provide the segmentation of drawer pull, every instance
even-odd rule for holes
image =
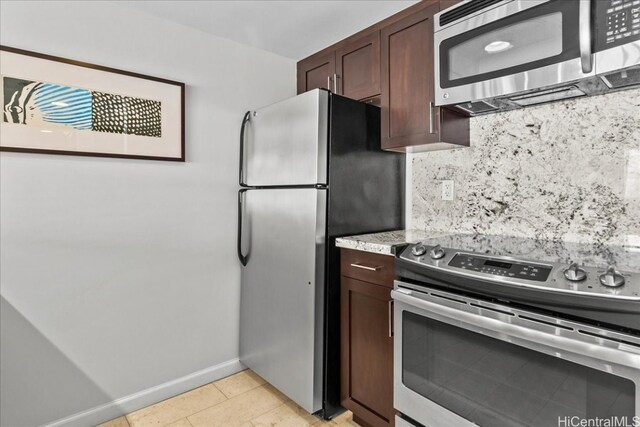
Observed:
[[[350,265],[353,267],[362,269],[370,271],[378,271],[382,269],[384,267],[382,266],[373,266],[375,267],[368,266],[358,263],[351,263]]]

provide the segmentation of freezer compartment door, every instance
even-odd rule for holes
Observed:
[[[326,239],[325,235],[326,189],[261,189],[241,190],[241,227],[239,252],[243,254],[246,264],[242,269],[240,319],[240,361],[250,368],[310,413],[322,409],[322,387],[325,260]]]
[[[329,92],[317,89],[277,103],[249,113],[249,120],[243,124],[244,128],[241,152],[244,156],[241,160],[241,185],[252,186],[274,186],[327,184],[328,107]]]

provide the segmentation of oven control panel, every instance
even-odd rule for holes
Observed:
[[[552,271],[552,267],[518,262],[507,261],[465,254],[456,254],[451,260],[448,265],[454,267],[498,276],[528,280],[540,282],[545,282]]]
[[[619,258],[618,252],[609,252],[606,256],[613,256],[608,265],[602,263],[586,265],[583,257],[596,257],[591,246],[567,244],[498,236],[460,235],[446,236],[408,245],[400,251],[396,264],[396,276],[414,280],[443,280],[464,287],[470,277],[480,283],[509,286],[527,287],[531,289],[544,289],[550,292],[631,301],[640,305],[640,258],[625,251],[626,258]],[[528,257],[540,253],[548,258],[514,258],[514,251],[521,247]],[[571,263],[557,255],[543,254],[572,253],[579,261]],[[623,259],[625,267],[615,265],[615,259]],[[557,256],[557,260],[548,259]]]

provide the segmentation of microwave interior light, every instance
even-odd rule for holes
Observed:
[[[484,50],[489,53],[495,53],[504,51],[509,49],[513,47],[513,46],[514,45],[507,41],[494,41],[484,46]]]

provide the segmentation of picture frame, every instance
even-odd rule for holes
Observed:
[[[0,97],[3,101],[3,115],[0,121],[0,151],[174,161],[185,162],[185,84],[180,82],[0,45]]]

